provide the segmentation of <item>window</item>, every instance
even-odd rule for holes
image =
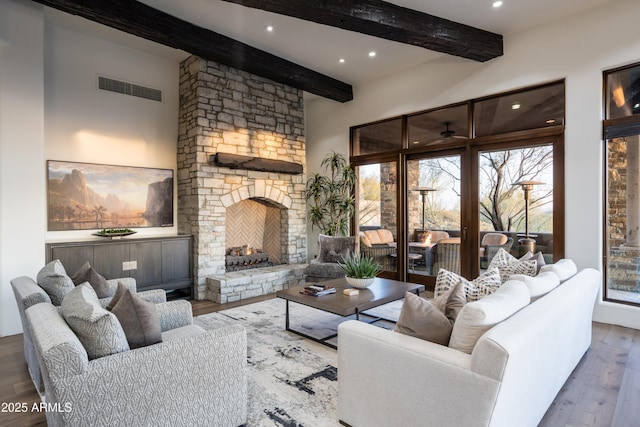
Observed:
[[[604,100],[605,119],[603,125],[605,138],[604,145],[606,154],[605,159],[606,182],[604,258],[605,280],[605,300],[629,304],[640,305],[640,72],[640,65],[635,65],[604,72],[605,95]]]
[[[400,150],[402,147],[402,119],[393,119],[352,129],[352,152],[356,155],[374,154]]]
[[[395,278],[433,286],[439,268],[457,272],[468,278],[476,277],[495,254],[498,244],[482,242],[485,234],[494,233],[496,240],[507,240],[500,246],[517,257],[529,251],[542,252],[548,263],[564,256],[564,142],[564,81],[539,86],[434,109],[352,128],[351,162],[358,167],[359,187],[357,229],[363,231],[379,229],[390,230],[394,241],[384,249],[388,252],[374,254]]]

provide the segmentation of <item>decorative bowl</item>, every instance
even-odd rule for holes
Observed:
[[[356,288],[360,289],[364,289],[374,283],[375,279],[375,277],[371,278],[355,278],[346,276],[345,278],[348,284]]]

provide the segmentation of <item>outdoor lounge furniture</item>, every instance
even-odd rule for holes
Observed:
[[[501,233],[495,232],[491,232],[485,234],[482,238],[479,250],[480,264],[481,268],[487,268],[493,258],[500,249],[504,249],[509,252],[513,244],[513,238]]]
[[[442,239],[432,248],[433,264],[432,274],[436,276],[440,268],[459,274],[460,272],[460,249],[461,241],[459,237]]]
[[[360,231],[360,251],[364,256],[372,258],[382,265],[383,269],[387,271],[394,271],[395,269],[396,258],[392,257],[391,255],[396,253],[397,249],[397,244],[391,231],[386,229],[377,229],[373,230]]]

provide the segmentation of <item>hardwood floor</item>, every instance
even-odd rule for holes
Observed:
[[[640,331],[623,327],[598,323],[594,323],[592,345],[561,390],[539,425],[545,427],[569,426],[573,427],[588,426],[640,427]],[[29,409],[41,401],[29,376],[23,352],[23,339],[21,334],[0,338],[0,410],[6,409],[5,404],[15,403],[26,404]],[[0,412],[0,426],[46,426],[44,413],[29,411],[23,413],[17,412]],[[207,301],[191,301],[195,316],[267,299],[274,298],[270,295],[222,305]]]

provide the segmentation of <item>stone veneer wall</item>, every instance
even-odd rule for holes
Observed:
[[[284,209],[282,230],[283,262],[289,264],[300,264],[306,262],[306,226],[305,175],[292,175],[221,168],[209,163],[209,157],[218,152],[230,153],[299,163],[306,167],[304,129],[304,117],[302,91],[229,67],[191,56],[180,64],[180,105],[177,172],[178,194],[178,230],[180,234],[191,234],[194,240],[193,248],[195,299],[207,298],[207,278],[224,274],[226,208],[242,200],[257,198],[267,200]]]

